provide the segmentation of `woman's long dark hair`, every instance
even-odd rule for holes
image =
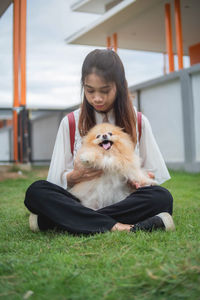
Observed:
[[[114,51],[110,50],[104,50],[96,49],[88,54],[83,62],[81,83],[83,92],[86,75],[87,76],[93,73],[101,77],[107,82],[114,82],[116,85],[117,94],[116,92],[116,99],[114,103],[114,109],[115,119],[116,125],[124,129],[132,138],[135,145],[137,141],[136,128],[136,116],[131,102],[126,79],[123,65],[118,55]],[[89,130],[95,125],[95,119],[94,110],[87,100],[84,93],[81,109],[78,128],[81,136],[86,135]]]

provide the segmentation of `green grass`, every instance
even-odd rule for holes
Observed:
[[[29,299],[53,299],[58,300],[71,299],[108,299],[119,300],[136,299],[149,300],[200,299],[200,174],[193,175],[179,172],[171,172],[172,179],[163,185],[172,192],[174,198],[174,219],[177,231],[168,233],[159,231],[150,234],[142,232],[137,234],[121,232],[117,232],[87,236],[76,237],[66,234],[51,232],[41,233],[32,233],[28,226],[28,212],[24,206],[23,201],[26,188],[34,181],[39,179],[37,169],[26,174],[28,178],[0,181],[0,299],[22,299],[28,290],[33,292]]]

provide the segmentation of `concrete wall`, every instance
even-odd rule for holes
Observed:
[[[173,169],[181,169],[193,172],[200,172],[200,99],[200,65],[195,65],[193,67],[176,72],[171,73],[165,76],[130,87],[131,93],[135,94],[138,109],[146,115],[150,122],[154,134],[161,151],[168,166]]]

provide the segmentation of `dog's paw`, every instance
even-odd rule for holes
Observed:
[[[85,153],[82,153],[79,158],[81,162],[82,163],[87,166],[88,166],[92,165],[95,160],[92,154],[93,153],[88,153],[89,152]]]
[[[140,185],[141,183],[141,186],[151,186],[152,185],[153,186],[158,184],[157,181],[148,177],[149,178],[145,178],[141,181]]]
[[[139,187],[143,187],[147,186],[156,185],[158,184],[157,181],[147,176],[145,175],[147,174],[140,174],[140,175],[139,177],[137,173],[137,176],[131,177],[131,180],[129,177],[128,183],[129,183],[134,186]]]

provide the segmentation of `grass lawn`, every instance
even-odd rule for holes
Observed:
[[[59,300],[70,299],[91,300],[102,299],[125,300],[131,299],[152,300],[200,299],[200,174],[193,175],[179,172],[171,172],[172,179],[163,185],[170,190],[174,197],[174,219],[177,231],[168,233],[159,231],[151,233],[140,232],[136,234],[121,232],[117,232],[87,236],[76,237],[66,234],[51,232],[41,233],[32,233],[28,226],[28,218],[29,214],[23,204],[25,191],[32,182],[45,176],[35,168],[34,171],[25,173],[26,178],[8,179],[0,182],[0,299],[48,299]]]

